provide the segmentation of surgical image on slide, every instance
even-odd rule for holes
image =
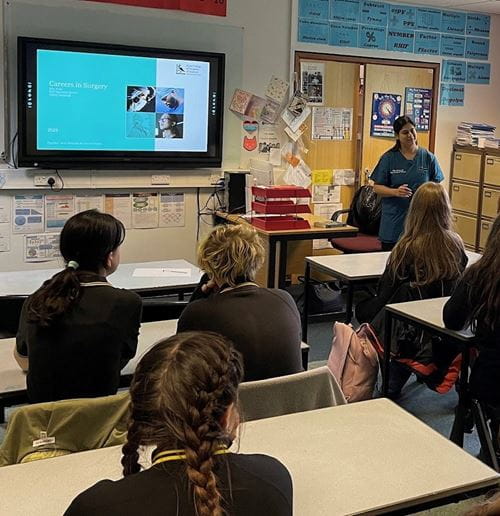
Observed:
[[[156,88],[151,86],[127,86],[127,111],[132,112],[155,112],[155,108]]]

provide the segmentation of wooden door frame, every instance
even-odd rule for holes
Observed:
[[[433,69],[432,98],[431,121],[429,144],[429,150],[434,153],[435,147],[437,117],[440,74],[440,63],[432,62],[415,61],[394,59],[377,58],[319,53],[312,52],[296,51],[295,56],[294,69],[296,77],[300,77],[300,60],[332,61],[352,63],[362,65],[374,64],[390,66]],[[361,131],[361,147],[363,144],[363,131]],[[364,109],[365,105],[363,105],[363,114],[362,120],[364,124]],[[363,104],[367,101],[365,95]],[[366,74],[365,76],[365,84],[366,82]]]

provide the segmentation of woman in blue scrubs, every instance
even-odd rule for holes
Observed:
[[[382,199],[382,213],[379,234],[383,251],[390,251],[395,245],[403,231],[404,223],[409,206],[411,197],[420,185],[429,181],[440,182],[445,178],[435,156],[427,150],[418,146],[416,129],[413,120],[407,116],[401,116],[396,119],[393,126],[396,137],[396,143],[390,150],[383,154],[370,177],[374,182],[374,190]]]

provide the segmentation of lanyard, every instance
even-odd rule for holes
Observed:
[[[178,460],[182,460],[186,459],[186,455],[184,449],[178,450],[169,450],[161,452],[156,455],[152,464],[152,466],[165,462],[170,461]],[[214,452],[214,455],[219,455],[228,453],[230,451],[225,447],[223,447]]]

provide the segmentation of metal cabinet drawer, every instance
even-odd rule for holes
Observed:
[[[461,236],[465,244],[472,247],[476,246],[476,238],[477,222],[476,218],[455,213],[454,212],[452,216],[454,223],[456,232]]]
[[[481,155],[462,152],[454,152],[453,171],[453,178],[456,179],[479,182],[481,169]]]
[[[453,181],[451,188],[451,201],[453,209],[468,212],[476,215],[478,208],[479,190],[478,186],[469,185],[458,183]]]

